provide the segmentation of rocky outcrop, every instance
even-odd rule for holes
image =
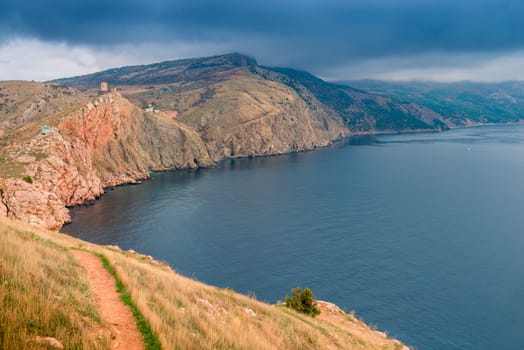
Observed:
[[[348,130],[328,117],[322,116],[309,116],[307,123],[291,114],[283,114],[250,121],[227,130],[214,130],[208,134],[210,152],[215,159],[238,157],[249,157],[261,155],[273,155],[313,149],[319,147],[330,145],[335,140],[348,136]]]
[[[7,179],[2,182],[2,203],[0,213],[15,218],[49,228],[56,229],[70,220],[66,207],[81,204],[95,199],[104,193],[104,187],[130,183],[148,177],[151,170],[171,170],[213,165],[213,162],[204,144],[196,132],[185,126],[171,120],[165,120],[145,113],[115,92],[98,98],[62,119],[56,127],[38,133],[24,142],[10,146],[6,152],[10,161],[23,166],[27,182],[20,179]]]
[[[334,141],[349,135],[349,131],[339,119],[325,111],[312,111],[303,100],[290,94],[289,102],[283,104],[275,111],[268,115],[261,115],[226,128],[213,129],[202,135],[208,141],[210,152],[215,158],[243,157],[250,156],[281,154],[298,151],[308,150],[329,145]]]
[[[47,191],[42,184],[30,184],[22,180],[8,179],[4,180],[0,178],[0,215],[21,220],[25,222],[52,229],[58,229],[66,222],[70,222],[70,216],[62,201],[57,197],[55,193]]]
[[[62,344],[58,339],[51,337],[34,336],[36,337],[34,339],[36,343],[41,344],[47,347],[48,346],[57,349],[62,349],[64,348]]]
[[[86,105],[79,113],[61,121],[58,127],[59,132],[77,148],[84,150],[86,155],[91,158],[92,167],[100,178],[103,187],[116,185],[148,177],[151,170],[168,170],[193,168],[197,166],[208,166],[214,164],[205,146],[197,133],[188,127],[170,119],[155,115],[148,114],[122,97],[117,92],[97,98],[93,104]]]
[[[103,187],[103,183],[99,177],[97,172],[93,165],[93,156],[85,145],[78,140],[72,141],[67,141],[58,130],[53,130],[43,134],[39,134],[29,141],[29,147],[33,154],[45,155],[38,159],[27,159],[29,163],[26,168],[26,174],[32,178],[37,183],[45,187],[46,190],[55,193],[58,198],[62,201],[64,205],[70,206],[80,204],[86,201],[93,200],[98,197],[104,192]]]
[[[320,310],[319,319],[336,325],[342,329],[347,330],[351,334],[362,339],[366,339],[369,343],[374,345],[378,348],[385,349],[390,348],[402,350],[410,350],[410,348],[395,339],[389,337],[386,333],[373,329],[362,321],[355,317],[353,313],[347,313],[342,310],[335,304],[325,301],[318,300],[317,305]]]
[[[416,116],[420,120],[438,130],[448,129],[456,126],[451,121],[446,119],[440,114],[428,108],[415,103],[411,103],[404,107],[410,114]]]

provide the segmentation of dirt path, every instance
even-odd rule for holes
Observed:
[[[86,271],[96,299],[97,305],[103,320],[110,324],[113,337],[111,344],[111,349],[134,350],[140,350],[145,349],[144,341],[137,327],[136,322],[130,310],[120,299],[116,291],[115,280],[104,267],[100,259],[96,255],[81,251],[71,251],[79,263]]]

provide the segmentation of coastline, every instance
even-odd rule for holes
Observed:
[[[225,157],[216,161],[212,164],[207,166],[202,166],[198,165],[194,167],[167,169],[150,169],[148,176],[140,176],[132,179],[128,178],[119,182],[103,187],[104,192],[94,199],[70,206],[65,206],[69,209],[73,209],[76,207],[90,206],[95,205],[98,200],[108,191],[112,191],[120,187],[141,185],[144,181],[149,181],[154,173],[164,173],[189,171],[195,171],[199,169],[219,168],[220,164],[228,160],[241,159],[248,159],[285,156],[287,155],[304,153],[332,147],[350,145],[353,137],[378,136],[420,134],[437,134],[455,130],[496,126],[513,126],[524,125],[524,121],[519,122],[497,123],[474,124],[463,126],[458,126],[443,130],[412,129],[399,131],[395,130],[364,132],[354,132],[347,136],[333,140],[330,144],[316,146],[311,148],[281,153],[262,154],[245,156],[233,156]],[[64,225],[68,225],[72,222],[65,222]]]
[[[105,258],[125,287],[132,301],[164,348],[169,349],[175,343],[181,348],[216,348],[217,341],[236,348],[265,349],[283,349],[333,350],[337,349],[374,350],[409,350],[403,343],[368,325],[351,314],[347,314],[334,304],[318,300],[322,313],[317,317],[307,316],[282,306],[259,301],[255,298],[238,293],[229,288],[219,288],[179,274],[165,263],[131,250],[124,251],[117,247],[93,244],[61,233],[40,228],[12,219],[0,218],[0,231],[4,248],[0,257],[14,254],[34,257],[38,264],[30,259],[9,259],[3,267],[4,278],[14,279],[15,268],[22,269],[29,285],[28,293],[32,298],[16,299],[22,309],[35,304],[55,312],[58,305],[70,303],[68,298],[60,297],[66,293],[87,293],[87,289],[74,278],[80,278],[70,273],[64,274],[62,269],[78,271],[82,282],[87,277],[73,257],[77,251],[89,252]],[[71,324],[62,322],[58,325],[62,330],[45,334],[66,343],[71,336],[80,337],[88,336],[113,325],[98,320],[93,326],[87,326],[85,321],[82,328],[71,328]],[[42,265],[54,273],[46,279],[53,278],[68,284],[63,288],[52,293],[60,293],[55,297],[49,298],[49,288],[39,276]],[[68,306],[61,309],[60,320],[69,319],[78,321],[79,317]],[[4,284],[4,291],[17,286],[16,282]],[[17,322],[28,316],[21,312],[13,321]],[[91,341],[99,344],[104,340],[99,337]],[[13,306],[7,303],[1,311],[8,310]],[[34,329],[23,336],[33,336]],[[30,325],[41,321],[32,319]],[[83,301],[87,303],[92,301],[84,297]],[[9,317],[14,317],[12,313],[5,313]]]

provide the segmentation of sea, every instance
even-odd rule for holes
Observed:
[[[297,286],[311,288],[316,298],[332,302],[408,345],[420,350],[524,350],[524,126],[485,126],[435,133],[358,136],[328,148],[279,156],[226,160],[212,168],[151,174],[152,178],[140,185],[112,188],[93,205],[71,209],[73,222],[63,228],[63,232],[91,242],[135,250],[168,263],[179,273],[213,285],[256,296],[259,300],[276,303]]]

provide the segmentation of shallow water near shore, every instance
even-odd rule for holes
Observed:
[[[258,299],[275,303],[297,285],[312,288],[317,298],[331,301],[348,310],[355,310],[359,317],[420,350],[462,349],[475,350],[524,349],[524,145],[524,126],[492,126],[456,130],[435,134],[413,134],[357,137],[345,144],[314,151],[275,157],[227,160],[215,168],[157,174],[141,185],[120,187],[108,192],[94,206],[73,208],[73,223],[64,227],[62,231],[91,242],[118,245],[124,249],[133,249],[166,261],[179,272],[211,284],[245,293],[254,293]]]

